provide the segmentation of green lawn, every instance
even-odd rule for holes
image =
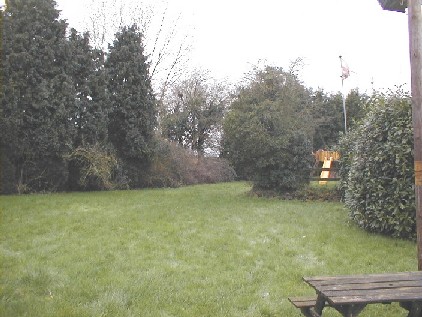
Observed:
[[[1,299],[0,316],[9,317],[38,316],[42,317],[79,316],[302,316],[287,300],[287,296],[310,295],[314,291],[301,281],[301,276],[417,270],[416,243],[368,234],[349,222],[341,203],[285,201],[247,196],[248,184],[239,182],[172,189],[10,196],[0,196],[1,217],[0,232]],[[396,305],[373,305],[362,312],[361,317],[394,317],[407,315]],[[333,311],[326,316],[341,316]]]

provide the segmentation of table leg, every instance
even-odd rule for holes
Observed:
[[[315,306],[311,308],[310,307],[309,313],[310,313],[312,317],[321,317],[323,309],[324,309],[326,300],[324,296],[320,294],[318,294],[317,300]]]
[[[408,317],[422,317],[422,302],[420,301],[418,302],[413,302],[410,307]]]
[[[301,311],[304,316],[309,317],[321,317],[320,315],[316,314],[313,310],[313,308],[309,308],[309,307],[307,308],[302,308]]]

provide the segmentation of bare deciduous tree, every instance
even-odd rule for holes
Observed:
[[[123,27],[136,23],[144,37],[144,43],[146,52],[149,58],[150,68],[150,74],[152,78],[154,89],[159,100],[163,98],[167,89],[177,81],[186,69],[191,47],[190,43],[192,36],[188,34],[186,28],[181,27],[182,17],[182,13],[174,14],[168,10],[168,3],[164,2],[155,2],[151,4],[135,1],[113,0],[90,0],[89,5],[90,11],[88,19],[85,23],[86,31],[90,31],[92,46],[106,50],[108,45],[112,41],[116,32]]]
[[[207,154],[215,156],[219,154],[219,148],[222,130],[222,120],[228,105],[230,97],[226,86],[210,77],[206,71],[200,70],[194,70],[183,80],[178,84],[173,86],[166,95],[163,101],[162,126],[162,130],[164,137],[181,145],[192,150],[200,156]]]

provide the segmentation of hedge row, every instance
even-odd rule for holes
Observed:
[[[340,143],[342,174],[341,188],[344,194],[344,201],[350,212],[350,217],[360,226],[370,231],[386,234],[397,237],[414,239],[416,235],[416,222],[414,184],[413,153],[413,133],[411,117],[411,104],[410,97],[401,91],[384,95],[376,95],[370,99],[367,106],[368,112],[365,118],[357,128],[342,139]]]

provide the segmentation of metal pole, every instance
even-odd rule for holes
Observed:
[[[343,106],[344,122],[344,126],[345,134],[347,134],[347,121],[346,106],[346,102],[344,90],[344,80],[345,78],[343,74],[342,75],[341,77],[342,81],[342,96]],[[342,56],[339,56],[341,65],[342,70],[343,69],[343,65]]]
[[[343,103],[344,120],[344,126],[345,134],[347,134],[347,125],[346,108],[346,102],[343,85],[343,79],[342,81],[342,87],[343,93],[342,91]]]
[[[422,272],[422,61],[421,57],[422,51],[422,25],[421,0],[408,0],[408,14],[409,36],[409,46],[411,70],[411,83],[412,105],[412,117],[414,133],[414,154],[415,176],[416,211],[417,242],[418,250],[418,269]]]

